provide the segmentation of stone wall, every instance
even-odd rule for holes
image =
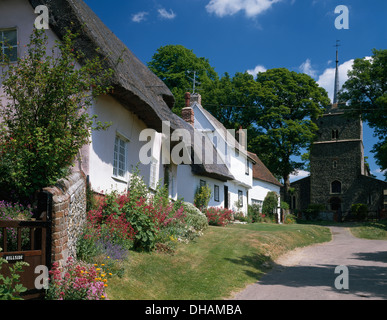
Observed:
[[[44,191],[51,193],[53,197],[52,214],[52,262],[57,262],[61,265],[65,264],[68,257],[76,257],[76,243],[79,235],[86,220],[86,178],[82,172],[77,172],[72,174],[68,177],[59,181],[54,187],[45,188]]]

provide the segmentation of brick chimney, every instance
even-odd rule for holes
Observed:
[[[194,112],[192,108],[190,107],[191,101],[191,95],[188,91],[185,95],[185,97],[186,107],[182,109],[182,119],[193,126],[194,126]]]

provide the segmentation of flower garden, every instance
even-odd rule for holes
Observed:
[[[234,218],[231,210],[215,208],[208,208],[201,211],[193,204],[185,202],[181,199],[173,202],[168,196],[167,186],[158,186],[156,191],[151,194],[136,170],[133,175],[127,192],[121,194],[115,191],[98,196],[89,189],[87,193],[88,200],[87,220],[77,242],[77,259],[70,257],[65,265],[60,267],[57,263],[53,264],[50,274],[49,287],[46,291],[46,298],[57,300],[102,300],[107,299],[106,290],[110,277],[122,277],[124,273],[125,260],[130,259],[130,251],[154,252],[173,254],[179,243],[187,243],[202,235],[204,230],[210,225],[225,226]],[[16,204],[0,201],[0,220],[29,220],[32,216],[31,208]],[[17,236],[15,230],[7,230],[7,247],[16,250]],[[0,300],[2,295],[0,291]]]

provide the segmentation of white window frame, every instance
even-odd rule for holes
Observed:
[[[244,198],[244,194],[243,190],[238,190],[238,205],[242,208],[244,207],[243,198]]]
[[[245,174],[248,175],[249,175],[250,171],[250,162],[248,158],[246,156],[245,169]]]
[[[0,49],[2,54],[5,54],[5,50],[11,48],[16,49],[16,60],[10,60],[11,64],[12,62],[16,62],[18,57],[18,32],[17,28],[2,28],[4,29],[0,29]],[[5,32],[9,32],[12,31],[16,32],[16,45],[9,46],[5,46],[3,42],[4,34]],[[0,61],[0,62],[4,62],[2,61]]]
[[[220,202],[220,187],[218,185],[214,185],[214,201],[216,202]]]
[[[126,181],[128,177],[127,171],[128,173],[127,167],[128,169],[128,146],[129,140],[122,135],[118,133],[117,133],[115,137],[113,153],[113,178],[118,179],[126,182]],[[124,149],[122,153],[120,152],[123,150],[117,150],[117,148],[121,148],[122,147],[121,142],[123,143],[123,147]],[[123,160],[120,160],[120,156],[123,156]],[[123,164],[123,167],[120,167],[120,164]],[[123,175],[120,174],[120,171],[122,171]]]

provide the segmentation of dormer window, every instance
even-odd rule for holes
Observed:
[[[4,62],[5,60],[5,55],[9,60],[11,62],[16,62],[17,60],[17,52],[18,48],[17,43],[17,30],[15,29],[0,29],[0,47],[1,53],[0,62]]]

